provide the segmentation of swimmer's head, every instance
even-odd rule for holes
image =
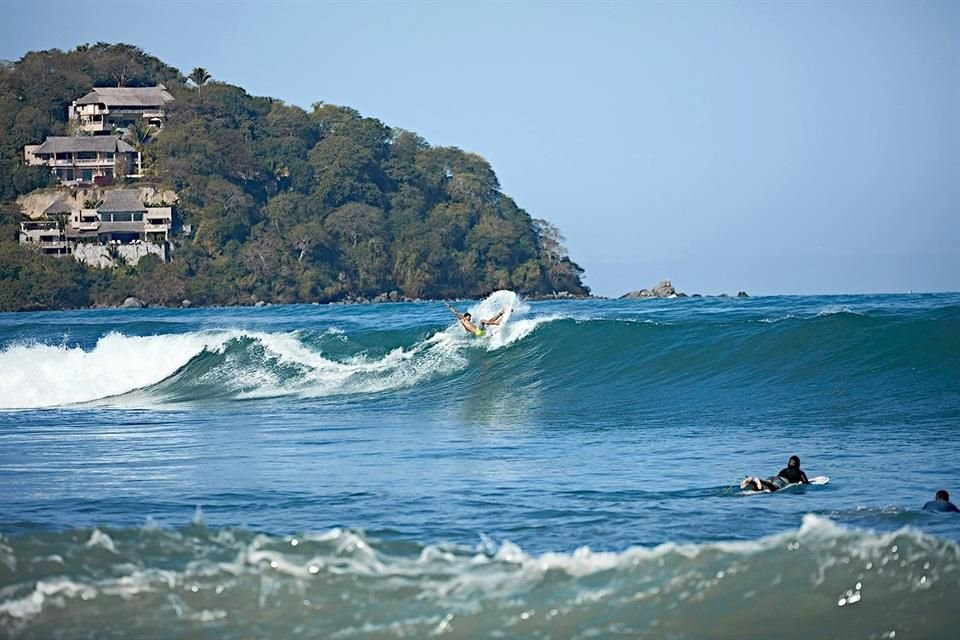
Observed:
[[[794,455],[789,458],[788,463],[788,467],[799,468],[800,464],[800,460],[798,456]]]

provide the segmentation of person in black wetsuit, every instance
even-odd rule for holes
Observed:
[[[794,455],[789,458],[787,467],[780,471],[776,476],[772,476],[765,479],[758,477],[748,476],[741,482],[740,487],[742,489],[761,491],[767,490],[772,492],[783,488],[789,484],[809,484],[806,474],[800,469],[800,461],[799,457]]]
[[[800,468],[800,460],[798,456],[794,455],[789,458],[787,467],[781,470],[778,474],[778,476],[784,479],[789,483],[794,484],[796,483],[809,484],[809,481],[806,475]]]
[[[949,493],[945,490],[941,489],[936,492],[935,496],[935,500],[925,503],[922,508],[925,511],[952,512],[960,512],[960,509],[950,501]]]

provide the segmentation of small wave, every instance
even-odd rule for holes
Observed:
[[[849,307],[845,306],[829,306],[817,312],[816,317],[823,317],[837,315],[848,315],[864,317],[867,315],[861,312],[855,311]]]
[[[634,547],[621,551],[592,551],[589,547],[532,555],[510,542],[494,543],[483,537],[476,547],[379,540],[345,528],[285,537],[235,530],[210,531],[199,523],[175,532],[154,527],[108,531],[117,553],[102,554],[72,533],[27,535],[1,541],[17,556],[16,570],[3,570],[0,577],[7,586],[0,595],[0,631],[11,634],[28,627],[38,636],[68,614],[87,633],[135,627],[146,635],[195,633],[197,621],[218,622],[224,635],[255,627],[265,636],[285,637],[294,629],[309,629],[312,636],[365,637],[371,628],[383,629],[385,637],[428,637],[441,623],[461,637],[551,635],[556,637],[666,634],[672,637],[770,637],[791,629],[791,637],[844,637],[853,624],[864,638],[905,631],[924,637],[952,637],[956,620],[951,610],[930,603],[954,602],[960,595],[960,547],[910,529],[884,534],[843,528],[824,518],[806,515],[800,529],[753,540]],[[30,558],[53,554],[67,559],[53,574]]]

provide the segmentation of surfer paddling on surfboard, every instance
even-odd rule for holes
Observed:
[[[480,321],[480,328],[473,324],[471,314],[468,312],[461,314],[451,305],[447,304],[448,308],[456,315],[464,329],[477,337],[482,337],[485,333],[485,327],[490,326],[499,325],[506,310],[501,309],[496,315],[489,319]]]
[[[789,458],[787,467],[781,470],[776,476],[772,476],[765,479],[759,477],[747,476],[740,484],[740,489],[759,491],[776,491],[785,487],[791,484],[810,484],[805,472],[800,469],[800,461],[799,457],[794,455]]]

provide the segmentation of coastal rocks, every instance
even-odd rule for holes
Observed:
[[[622,299],[662,298],[675,297],[677,293],[670,280],[663,280],[651,289],[643,289],[636,291],[629,292],[620,297]]]
[[[136,297],[130,296],[125,299],[119,308],[133,309],[146,307],[145,303]]]
[[[643,289],[629,292],[620,297],[620,299],[672,298],[701,298],[702,294],[696,293],[689,295],[682,292],[677,292],[669,280],[663,280],[651,289]],[[749,294],[745,291],[740,290],[735,297],[739,298],[748,298]],[[719,298],[729,298],[730,296],[724,292],[715,296]]]

